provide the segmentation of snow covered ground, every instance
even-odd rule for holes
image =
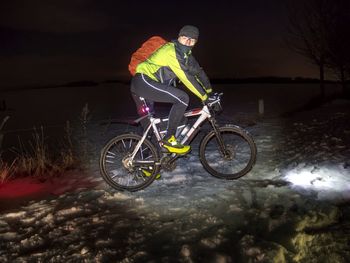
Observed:
[[[202,168],[197,155],[199,140],[194,141],[192,154],[178,160],[176,169],[172,172],[162,172],[162,177],[144,190],[135,193],[119,192],[110,188],[100,179],[97,164],[97,154],[93,159],[89,179],[99,182],[96,187],[81,188],[77,191],[24,202],[19,207],[1,211],[0,217],[0,262],[237,262],[347,262],[350,257],[350,121],[350,103],[346,101],[336,101],[320,108],[297,113],[288,117],[275,117],[258,118],[254,115],[245,116],[225,113],[220,121],[241,124],[254,136],[258,150],[258,160],[252,171],[244,177],[235,181],[225,181],[213,177]],[[95,154],[106,139],[125,127],[120,126],[110,127],[107,133],[104,127],[95,126],[91,143]]]

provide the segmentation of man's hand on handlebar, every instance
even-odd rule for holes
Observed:
[[[205,101],[202,101],[203,105],[207,105],[207,104],[217,100],[221,98],[220,97],[224,94],[223,93],[213,92],[215,93],[211,93]]]

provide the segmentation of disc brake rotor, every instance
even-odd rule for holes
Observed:
[[[226,145],[225,149],[224,158],[227,160],[233,160],[235,158],[235,154],[234,147],[231,145]]]

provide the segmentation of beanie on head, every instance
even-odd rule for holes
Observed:
[[[184,36],[189,37],[194,39],[198,39],[199,35],[199,31],[197,27],[190,25],[187,25],[183,26],[179,32],[179,36]]]

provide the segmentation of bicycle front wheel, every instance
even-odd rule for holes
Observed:
[[[214,131],[212,131],[204,137],[200,145],[200,159],[203,166],[211,175],[223,179],[228,179],[230,180],[239,178],[248,173],[252,168],[256,160],[257,149],[253,139],[248,132],[237,126],[225,126],[218,129],[223,142],[224,150],[219,146],[218,139]]]
[[[145,139],[139,148],[134,158],[131,158],[132,153],[142,137],[135,134],[123,134],[110,140],[102,150],[100,158],[100,171],[103,178],[109,185],[118,190],[138,191],[150,185],[154,180],[159,170],[159,157],[157,149],[149,140]]]

